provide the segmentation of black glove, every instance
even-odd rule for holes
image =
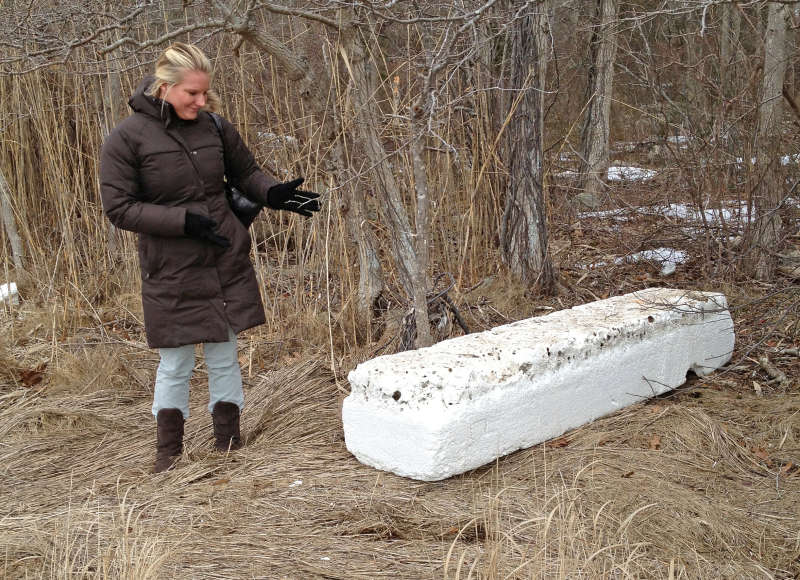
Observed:
[[[320,194],[307,191],[297,190],[296,188],[304,182],[304,178],[299,178],[292,181],[275,185],[270,188],[267,193],[267,200],[270,206],[276,209],[283,209],[295,212],[301,215],[308,217],[312,216],[312,212],[319,211],[321,206],[318,200]]]
[[[231,244],[228,238],[217,234],[214,229],[218,223],[214,220],[201,215],[186,211],[184,231],[187,236],[206,241],[224,248],[228,248]]]

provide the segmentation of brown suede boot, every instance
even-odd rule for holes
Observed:
[[[215,404],[212,412],[215,440],[215,448],[219,451],[225,452],[238,449],[242,446],[240,431],[240,408],[234,403],[220,401]]]
[[[157,448],[155,464],[153,469],[153,473],[159,473],[170,469],[182,454],[183,446],[184,424],[184,419],[182,413],[179,409],[160,409],[157,415]]]

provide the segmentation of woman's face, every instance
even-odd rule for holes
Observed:
[[[170,87],[162,84],[160,92],[160,98],[171,104],[179,118],[186,120],[193,120],[197,118],[198,111],[206,105],[209,86],[209,76],[205,72],[193,70],[185,72],[181,81],[177,84]]]

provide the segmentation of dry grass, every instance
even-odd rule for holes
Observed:
[[[151,476],[154,442],[150,384],[157,358],[132,341],[58,346],[59,360],[37,385],[24,386],[18,369],[0,383],[0,454],[4,477],[0,478],[0,564],[4,577],[158,578],[162,577],[413,578],[792,578],[800,572],[800,392],[765,388],[761,397],[747,383],[755,367],[740,358],[727,372],[691,382],[675,392],[592,423],[553,442],[512,454],[489,466],[437,483],[414,482],[361,465],[345,449],[339,415],[341,392],[325,360],[287,355],[247,380],[243,427],[248,439],[245,449],[227,456],[213,451],[202,367],[194,380],[184,456],[175,471]],[[255,334],[241,340],[241,356],[246,359]],[[5,321],[3,331],[24,327],[24,319]]]

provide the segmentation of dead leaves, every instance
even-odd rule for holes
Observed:
[[[648,441],[648,448],[651,450],[661,450],[661,439],[660,435],[653,434]]]
[[[42,382],[47,365],[48,363],[44,362],[31,369],[20,370],[19,375],[19,379],[24,387],[30,388]]]
[[[565,436],[563,436],[556,439],[551,440],[546,442],[546,446],[552,448],[562,448],[568,446],[570,443],[570,439]]]
[[[750,450],[757,462],[761,464],[770,470],[777,470],[777,474],[786,477],[794,476],[800,471],[800,467],[795,461],[784,459],[773,458],[767,450],[759,446],[751,446]]]
[[[752,447],[752,451],[755,457],[769,466],[771,466],[771,462],[769,457],[769,453],[761,447]]]

